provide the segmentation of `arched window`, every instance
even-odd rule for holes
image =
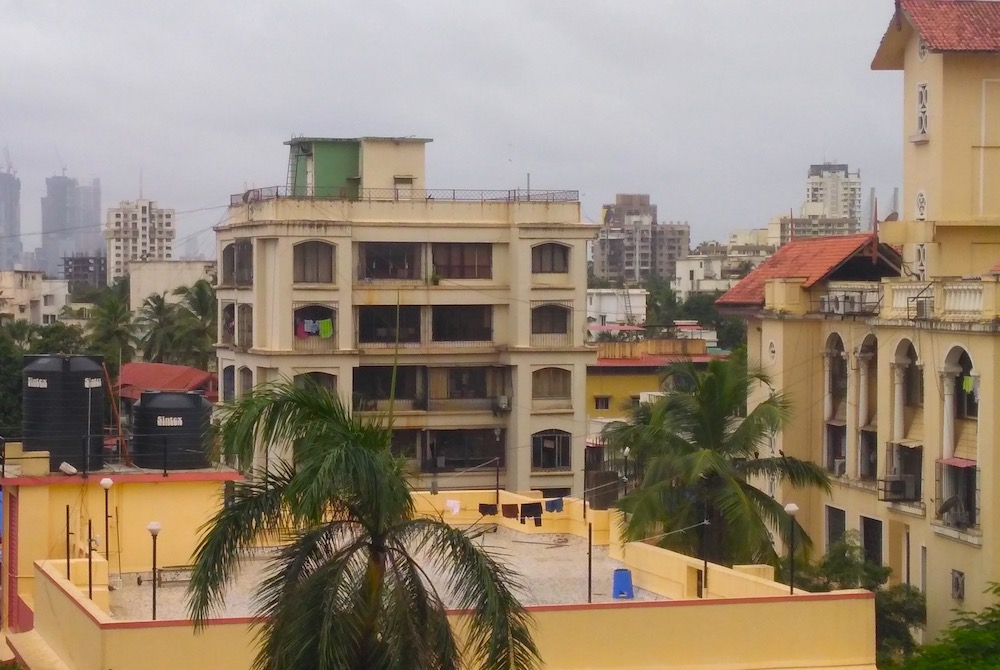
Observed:
[[[230,243],[223,248],[222,255],[222,285],[227,286],[235,285],[235,243]]]
[[[239,368],[238,372],[239,394],[241,397],[249,393],[253,387],[253,375],[251,369],[245,366]]]
[[[557,305],[542,305],[531,309],[531,334],[565,334],[569,332],[570,316],[570,309]]]
[[[221,312],[220,327],[220,342],[223,344],[233,344],[236,327],[236,308],[234,303],[223,303]]]
[[[298,388],[307,389],[313,386],[318,386],[332,393],[336,393],[337,389],[337,377],[332,374],[317,371],[313,371],[295,375],[293,379],[294,385]]]
[[[961,369],[955,380],[955,406],[957,418],[974,419],[978,417],[978,392],[972,373],[973,365],[970,357],[967,352],[962,351],[957,362]]]
[[[571,434],[565,431],[556,429],[552,429],[538,432],[532,435],[532,470],[562,470],[567,471],[571,469],[571,452],[572,438]]]
[[[253,345],[253,307],[248,304],[239,304],[237,311],[237,346],[244,349],[250,349]]]
[[[222,384],[222,398],[224,402],[230,402],[234,400],[235,396],[235,366],[231,365],[223,367]]]
[[[537,370],[532,373],[532,394],[534,399],[571,398],[571,372],[560,368],[549,367]]]
[[[532,248],[532,274],[567,273],[569,269],[569,247],[561,244],[551,243],[545,243]]]
[[[904,356],[907,362],[904,372],[904,398],[906,406],[915,408],[922,407],[924,403],[924,393],[923,370],[918,364],[917,354],[912,343],[908,343]]]
[[[293,250],[293,282],[298,283],[334,283],[334,245],[321,241],[309,241],[294,245]]]

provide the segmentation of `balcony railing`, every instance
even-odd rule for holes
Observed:
[[[326,338],[315,336],[311,336],[304,338],[295,336],[293,348],[296,351],[310,353],[324,353],[333,352],[337,350],[335,333],[334,335]]]
[[[301,189],[290,188],[286,186],[274,186],[262,188],[251,189],[241,193],[231,195],[231,207],[249,203],[284,198],[308,198],[359,201],[432,201],[481,202],[579,202],[579,190],[535,190],[519,189],[497,190],[435,189],[391,188],[359,189],[348,187],[324,187],[308,189],[306,193]]]
[[[529,342],[531,347],[551,347],[570,346],[572,343],[572,333],[532,333]]]
[[[486,397],[482,398],[431,398],[428,403],[428,411],[450,411],[455,412],[478,411],[489,411],[494,409],[495,400],[491,397]]]
[[[981,316],[983,311],[983,283],[975,281],[964,281],[960,282],[945,282],[942,287],[943,299],[943,310],[946,315],[965,316]]]

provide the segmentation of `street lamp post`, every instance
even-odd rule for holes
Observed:
[[[628,479],[629,475],[628,466],[628,458],[630,454],[630,447],[626,446],[622,451],[624,461],[623,465],[624,473],[624,493],[627,494],[628,492]]]
[[[152,521],[146,526],[152,538],[152,619],[156,621],[157,589],[157,537],[161,530],[161,524],[157,521]]]
[[[789,523],[789,545],[790,585],[789,583],[790,594],[794,595],[794,563],[795,541],[795,518],[800,508],[794,502],[790,502],[783,508],[790,518]]]
[[[109,551],[110,547],[109,524],[109,491],[113,484],[113,480],[108,477],[105,477],[100,480],[100,484],[104,491],[104,518],[105,536],[104,536],[106,560],[110,567]]]
[[[494,428],[494,433],[497,444],[495,462],[495,480],[496,488],[495,503],[499,510],[500,500],[500,485],[501,463],[501,456],[500,441],[502,433],[501,428]]]

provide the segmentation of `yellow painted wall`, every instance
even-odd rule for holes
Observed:
[[[657,391],[661,390],[661,368],[605,368],[590,366],[587,371],[586,398],[588,415],[592,418],[626,418],[632,405],[631,396],[638,396],[641,392]],[[605,410],[596,409],[595,398],[599,396],[610,396],[609,408]]]
[[[874,604],[871,595],[863,591],[784,597],[769,597],[734,601],[720,600],[543,607],[531,610],[536,625],[534,635],[547,669],[682,667],[721,669],[810,668],[874,669]],[[150,622],[137,626],[116,624],[97,608],[86,602],[60,575],[56,565],[37,564],[36,600],[45,604],[36,611],[37,631],[71,670],[131,669],[166,670],[189,666],[193,662],[220,670],[245,670],[251,664],[255,649],[252,624],[245,620],[220,621],[195,634],[188,622]],[[31,663],[39,652],[24,637],[14,636],[10,642],[32,670],[44,667]],[[463,635],[463,617],[457,613],[451,617],[461,639]]]

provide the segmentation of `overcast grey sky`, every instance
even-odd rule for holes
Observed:
[[[616,192],[650,192],[663,219],[690,221],[693,241],[724,237],[730,229],[762,225],[772,216],[800,206],[808,164],[833,159],[861,169],[865,190],[874,185],[885,200],[901,179],[901,74],[870,71],[869,63],[893,12],[893,0],[692,0],[359,2],[186,0],[153,3],[130,0],[4,0],[0,28],[0,145],[7,144],[22,181],[22,228],[38,231],[44,180],[66,166],[69,177],[102,179],[104,208],[138,195],[140,168],[144,176],[144,194],[182,212],[221,205],[246,186],[285,183],[287,140],[294,133],[314,136],[413,135],[435,138],[427,150],[429,188],[507,188],[523,185],[529,171],[533,188],[580,189],[585,219],[595,220]],[[223,208],[180,215],[180,235],[191,235],[218,222]],[[212,235],[198,236],[204,252],[212,250]],[[39,238],[27,237],[24,246],[33,249]]]

